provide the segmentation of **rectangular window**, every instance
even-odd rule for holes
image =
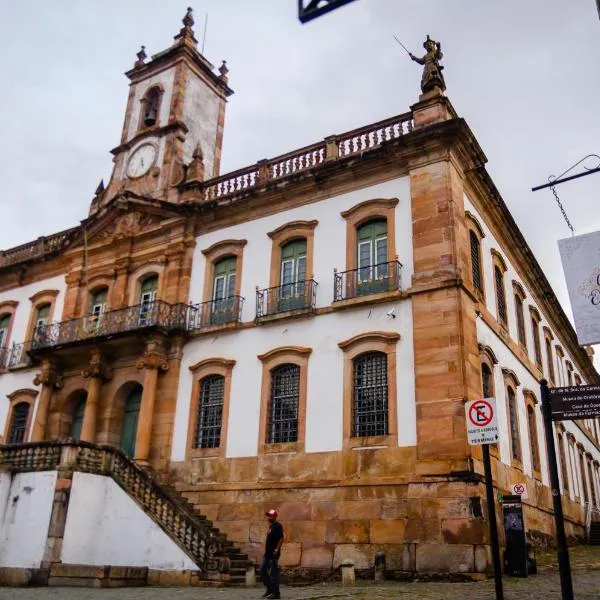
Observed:
[[[525,324],[524,319],[523,300],[519,295],[515,295],[515,305],[516,315],[518,334],[518,341],[525,349],[527,344],[526,339]]]
[[[358,251],[359,257],[359,281],[367,281],[371,279],[372,255],[372,246],[371,241],[366,241],[359,243]]]
[[[476,290],[483,294],[483,285],[481,273],[480,244],[478,237],[472,230],[470,233],[470,243],[473,284]]]
[[[283,443],[296,442],[298,438],[298,422],[300,391],[300,366],[292,364],[285,364],[271,370],[271,386],[268,416],[266,443]]]
[[[535,361],[537,366],[541,368],[542,366],[541,349],[540,340],[539,323],[537,319],[532,316],[531,322],[533,339],[534,343],[534,347]]]
[[[506,303],[505,296],[503,275],[501,271],[498,267],[495,267],[495,281],[497,300],[497,315],[498,319],[501,323],[506,325],[507,321]]]
[[[352,428],[352,436],[356,437],[388,435],[389,431],[388,422],[388,392],[387,369],[387,355],[381,352],[370,352],[354,359],[354,394]]]
[[[546,339],[547,366],[548,376],[549,380],[553,383],[555,380],[555,375],[553,358],[551,341],[548,339]]]
[[[195,441],[194,448],[216,448],[220,447],[224,397],[225,379],[222,375],[210,375],[202,380],[200,399],[198,405],[197,419]]]

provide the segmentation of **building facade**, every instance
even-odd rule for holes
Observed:
[[[231,94],[225,62],[218,71],[199,53],[189,12],[172,46],[148,59],[143,48],[128,75],[130,89],[120,146],[115,147],[112,180],[96,190],[88,217],[79,226],[0,253],[0,436],[10,445],[70,438],[114,447],[173,487],[253,559],[260,556],[264,533],[263,510],[278,506],[288,535],[281,564],[289,568],[331,570],[350,557],[358,568],[371,568],[376,552],[386,552],[388,568],[402,571],[485,572],[491,564],[480,448],[467,445],[464,401],[491,395],[497,399],[501,437],[492,450],[495,487],[506,493],[513,483],[526,483],[525,518],[530,539],[545,544],[553,538],[552,506],[538,384],[543,377],[553,386],[597,384],[600,378],[486,170],[486,158],[470,129],[439,88],[424,93],[408,112],[225,175],[219,173],[226,101]],[[568,535],[582,537],[590,505],[600,508],[600,422],[589,420],[559,424],[555,430]]]

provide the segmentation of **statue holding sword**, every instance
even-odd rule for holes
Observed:
[[[404,46],[396,36],[393,36],[396,40],[409,55],[411,59],[424,67],[421,83],[421,89],[424,94],[437,88],[443,91],[446,89],[445,82],[442,71],[445,68],[439,63],[443,56],[440,43],[433,40],[428,35],[426,40],[423,45],[427,53],[421,58],[414,55]]]

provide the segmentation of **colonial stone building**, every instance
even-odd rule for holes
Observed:
[[[512,483],[527,482],[526,526],[531,539],[545,541],[553,536],[548,470],[539,401],[539,381],[545,377],[555,386],[600,382],[587,352],[582,348],[551,287],[486,170],[486,158],[470,128],[445,95],[443,79],[428,84],[410,111],[221,176],[219,169],[226,103],[231,94],[225,62],[217,72],[198,50],[190,12],[171,47],[148,58],[143,48],[128,75],[130,89],[122,132],[109,185],[99,185],[86,219],[72,228],[0,253],[0,433],[6,446],[0,446],[0,495],[22,498],[5,504],[38,542],[25,542],[5,518],[0,524],[6,550],[0,550],[0,567],[50,569],[57,564],[139,566],[167,570],[227,571],[222,562],[207,568],[205,557],[258,558],[264,535],[263,510],[278,507],[288,535],[281,562],[285,567],[330,570],[351,557],[359,569],[372,566],[375,552],[386,551],[388,568],[401,571],[482,572],[491,567],[480,448],[467,445],[464,401],[494,395],[498,404],[501,438],[492,449],[495,487],[506,493]],[[563,423],[555,429],[568,534],[582,537],[590,506],[600,507],[600,424],[593,420]],[[160,530],[140,539],[145,545],[165,533],[186,556],[161,562],[134,548],[124,520],[107,524],[116,515],[133,514],[141,505]],[[28,496],[38,509],[32,526],[17,508]],[[96,523],[94,511],[106,510],[104,527]]]

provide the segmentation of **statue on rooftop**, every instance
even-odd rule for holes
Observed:
[[[442,71],[444,67],[439,63],[443,56],[440,43],[433,40],[428,35],[426,40],[423,45],[427,52],[421,59],[409,52],[411,59],[424,67],[421,83],[421,89],[423,93],[429,92],[439,88],[443,92],[446,88]]]

